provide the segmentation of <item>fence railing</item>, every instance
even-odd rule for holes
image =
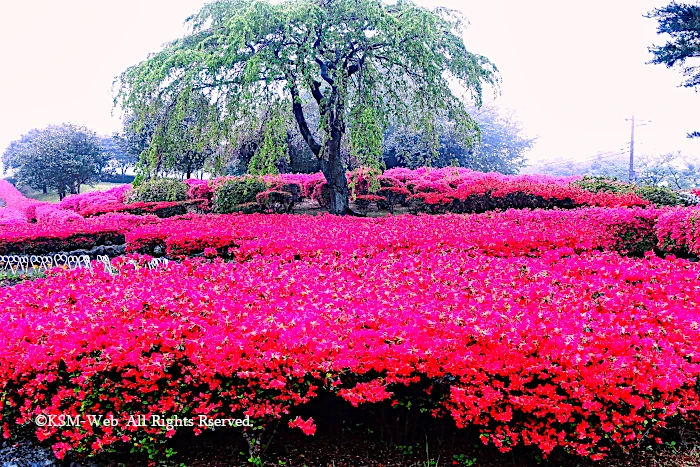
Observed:
[[[57,255],[49,256],[4,255],[0,256],[0,272],[16,274],[33,274],[42,273],[50,269],[57,267],[62,267],[73,270],[82,267],[91,268],[92,266],[90,257],[86,255],[70,255],[61,254]]]
[[[111,260],[108,256],[104,255],[96,255],[96,262],[103,264],[106,270],[112,274],[116,274],[120,271],[112,264]],[[144,264],[146,265],[144,266],[150,269],[155,269],[162,266],[167,266],[169,260],[165,258],[154,258]],[[139,263],[133,259],[128,261],[129,262],[139,267]]]
[[[93,263],[91,259],[88,255],[76,255],[58,254],[53,256],[27,255],[0,255],[0,274],[25,275],[38,275],[56,267],[72,270],[80,268],[93,269]],[[118,269],[113,265],[110,258],[105,255],[98,255],[95,261],[103,265],[107,271],[113,274],[118,273]],[[144,266],[150,269],[155,269],[161,266],[166,266],[169,261],[165,258],[154,258],[146,263]],[[138,262],[132,259],[128,261],[138,266]]]

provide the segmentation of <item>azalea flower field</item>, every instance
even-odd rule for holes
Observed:
[[[557,450],[596,460],[661,436],[666,425],[679,419],[695,425],[700,409],[700,284],[698,207],[661,207],[630,193],[593,194],[570,184],[574,180],[402,169],[389,174],[391,192],[452,205],[487,194],[492,199],[522,199],[522,193],[563,204],[549,209],[499,209],[476,213],[410,214],[372,218],[282,214],[220,215],[200,211],[163,218],[143,210],[139,215],[124,209],[127,188],[69,197],[57,205],[37,205],[0,181],[0,196],[7,205],[0,209],[0,254],[35,254],[122,243],[128,255],[113,259],[114,270],[51,270],[46,277],[0,288],[0,422],[6,438],[29,426],[37,438],[51,444],[57,457],[89,455],[126,447],[154,455],[179,430],[203,431],[206,427],[133,427],[126,423],[134,415],[249,417],[257,427],[272,427],[278,420],[313,436],[318,427],[303,409],[322,393],[359,408],[371,404],[405,406],[410,402],[423,412],[452,422],[454,429],[477,428],[480,441],[506,452],[517,446],[534,446],[545,456]],[[116,426],[36,426],[31,423],[39,414],[102,414],[120,421]],[[271,191],[296,183],[301,197],[313,196],[320,185],[315,175],[287,175],[268,180]],[[205,206],[213,181],[191,181],[191,200]],[[142,267],[152,255],[170,257],[169,265],[153,269]],[[243,431],[254,451],[257,432]]]

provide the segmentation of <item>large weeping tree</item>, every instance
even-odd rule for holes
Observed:
[[[377,0],[289,0],[273,3],[263,0],[219,0],[205,6],[188,20],[192,31],[185,37],[174,41],[144,61],[128,69],[118,77],[117,103],[136,116],[135,125],[156,113],[164,116],[163,128],[172,127],[172,121],[185,118],[194,98],[204,93],[218,117],[217,126],[205,126],[231,140],[255,122],[264,109],[280,109],[293,115],[306,144],[319,160],[331,193],[330,212],[337,214],[349,212],[348,187],[340,151],[344,134],[353,153],[362,163],[379,168],[382,154],[382,135],[388,124],[413,127],[429,137],[437,150],[440,121],[456,122],[456,130],[466,141],[478,136],[478,127],[467,111],[470,101],[480,105],[484,84],[497,84],[497,70],[487,58],[468,51],[461,37],[463,22],[456,12],[442,8],[430,10],[405,0],[390,4]],[[310,102],[320,117],[318,125],[312,126],[304,113]],[[151,161],[156,165],[159,157],[158,138],[154,138],[149,152]]]

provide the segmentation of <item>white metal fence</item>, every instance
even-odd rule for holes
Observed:
[[[0,255],[0,274],[25,275],[38,275],[56,267],[72,270],[80,268],[93,269],[93,263],[91,259],[88,255],[76,255],[58,254],[53,256],[25,255]],[[110,258],[105,255],[97,255],[96,262],[102,264],[106,270],[113,274],[118,273],[118,269],[113,265]],[[154,258],[146,263],[145,267],[152,269],[167,265],[169,261],[165,258]],[[131,258],[130,263],[138,266],[138,262]]]

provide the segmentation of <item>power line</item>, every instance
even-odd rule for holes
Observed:
[[[553,161],[543,160],[538,162],[548,164],[559,164],[572,162],[575,163],[581,163],[592,162],[602,158],[606,158],[612,156],[617,156],[625,154],[627,150],[627,145],[624,147],[618,149],[597,154],[593,156],[583,159],[572,158],[560,159]]]
[[[634,114],[631,119],[631,131],[630,148],[629,152],[630,156],[629,169],[629,183],[635,183],[634,158],[634,154],[635,132],[635,119]],[[646,123],[636,124],[639,126],[643,126],[652,121],[643,121]],[[630,121],[630,119],[626,119],[626,121]]]

